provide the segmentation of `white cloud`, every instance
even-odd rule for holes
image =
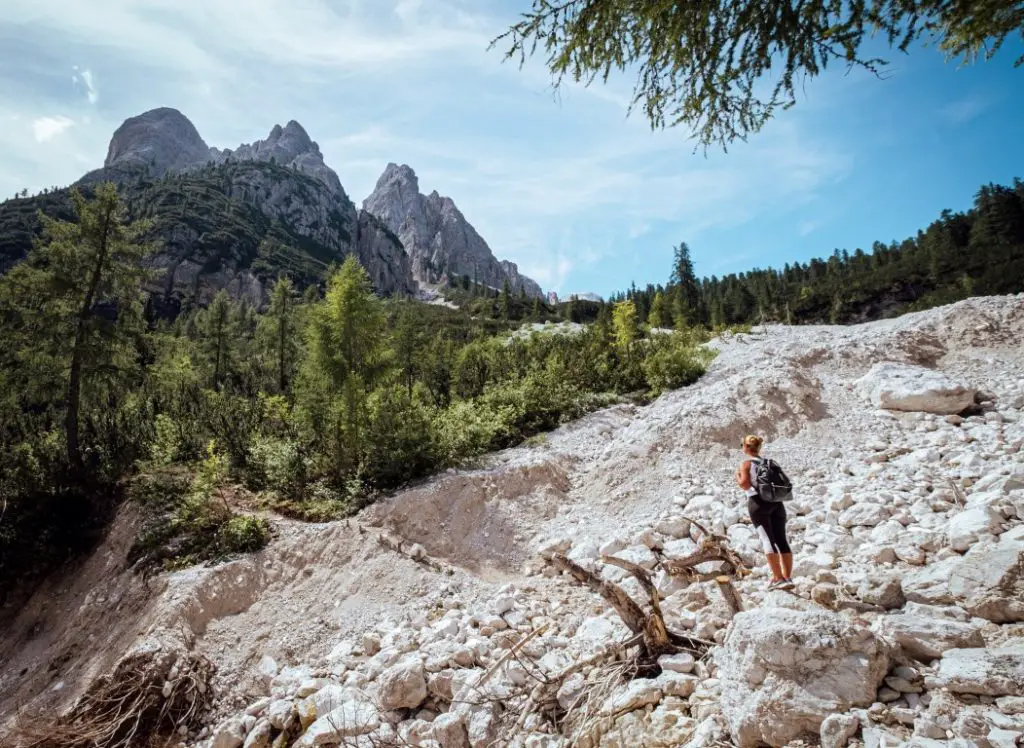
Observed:
[[[51,140],[64,132],[69,128],[74,125],[74,120],[62,115],[41,117],[36,119],[32,122],[32,129],[36,141],[40,143],[44,143]]]
[[[982,113],[989,106],[991,102],[977,96],[972,95],[949,104],[943,107],[941,111],[942,116],[952,124],[957,125],[965,123],[973,119]]]
[[[80,75],[85,85],[86,89],[87,98],[90,104],[96,104],[98,100],[98,92],[94,84],[93,76],[90,70],[83,70]]]

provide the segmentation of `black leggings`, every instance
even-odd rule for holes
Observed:
[[[765,554],[776,553],[785,554],[792,553],[786,537],[785,525],[787,517],[784,505],[780,502],[766,502],[754,497],[748,497],[748,509],[751,520],[756,529]]]

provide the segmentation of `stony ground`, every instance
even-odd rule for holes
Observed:
[[[720,352],[702,381],[643,407],[617,407],[591,415],[533,444],[496,455],[476,469],[450,472],[379,504],[348,522],[311,525],[275,520],[276,538],[264,552],[226,564],[142,580],[124,567],[133,518],[126,512],[104,547],[76,574],[43,588],[0,641],[0,715],[26,705],[60,711],[128,650],[160,647],[201,653],[216,665],[208,727],[182,738],[185,744],[226,748],[297,745],[564,746],[783,745],[802,740],[828,745],[1009,746],[1022,744],[1024,716],[1024,295],[982,299],[859,327],[771,327],[713,342]],[[705,657],[670,656],[658,677],[627,680],[615,662],[582,669],[559,686],[555,720],[528,707],[531,689],[631,634],[599,597],[555,573],[543,557],[558,549],[645,601],[638,584],[622,570],[599,562],[603,552],[655,569],[654,547],[675,558],[695,550],[700,534],[687,517],[725,536],[755,572],[737,583],[746,611],[733,617],[715,589],[653,571],[668,626],[714,644]],[[768,594],[757,543],[732,476],[745,433],[760,433],[797,486],[788,507],[797,589]]]

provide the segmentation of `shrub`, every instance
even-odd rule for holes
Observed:
[[[216,442],[211,441],[207,448],[207,457],[199,464],[190,480],[179,473],[168,471],[140,477],[133,482],[130,498],[137,502],[146,515],[143,527],[129,554],[129,560],[146,569],[156,567],[174,569],[209,561],[218,561],[236,553],[256,551],[267,543],[270,528],[265,520],[254,516],[237,514],[218,493],[227,473],[227,457],[217,450]]]
[[[696,381],[705,373],[707,364],[715,354],[704,348],[693,346],[683,336],[659,336],[650,340],[648,350],[643,360],[642,367],[646,382],[654,394],[660,394],[668,390],[675,389],[691,384]]]
[[[181,441],[177,426],[171,417],[162,413],[156,416],[154,420],[154,430],[155,434],[153,442],[150,447],[150,459],[153,464],[159,466],[166,466],[178,459],[181,449]]]
[[[270,490],[285,499],[303,500],[310,468],[311,461],[297,442],[288,438],[265,437],[257,437],[250,448],[247,463],[247,477],[254,488]]]
[[[264,547],[268,539],[269,527],[265,519],[252,515],[235,515],[222,524],[218,531],[218,544],[222,553],[235,553],[254,552]]]

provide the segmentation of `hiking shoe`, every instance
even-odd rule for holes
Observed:
[[[782,581],[779,586],[780,589],[791,590],[795,587],[795,584],[791,578],[787,578]]]
[[[769,583],[768,588],[769,591],[785,589],[786,580],[779,579],[781,580],[773,580]]]

